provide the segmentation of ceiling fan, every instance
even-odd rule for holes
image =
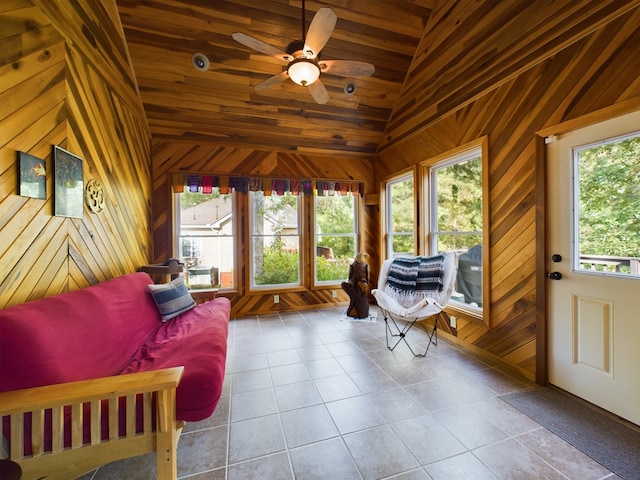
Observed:
[[[369,76],[374,73],[375,68],[372,64],[360,61],[338,60],[320,60],[320,52],[325,45],[334,30],[337,19],[336,15],[332,9],[324,7],[319,9],[314,16],[305,35],[305,0],[302,0],[302,39],[294,40],[287,46],[284,52],[260,40],[240,32],[235,32],[232,36],[234,40],[252,49],[281,61],[287,68],[279,74],[272,76],[254,86],[256,92],[265,89],[290,79],[299,85],[308,87],[311,95],[318,104],[326,104],[329,100],[329,96],[325,87],[319,78],[321,73],[347,77]]]

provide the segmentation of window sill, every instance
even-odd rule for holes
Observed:
[[[447,312],[451,315],[452,314],[463,317],[464,318],[475,323],[481,324],[485,326],[488,326],[484,319],[483,311],[478,309],[466,308],[460,306],[454,303],[449,303],[446,308]]]

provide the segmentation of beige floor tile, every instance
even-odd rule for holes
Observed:
[[[404,444],[418,461],[422,465],[427,465],[433,462],[465,452],[467,448],[437,420],[430,414],[428,413],[419,417],[409,419],[391,424],[393,429]]]
[[[272,415],[230,424],[229,442],[228,463],[232,464],[267,455],[279,452],[284,451],[286,447],[280,419],[278,415]]]
[[[466,452],[459,455],[451,457],[445,459],[426,466],[425,468],[433,480],[498,480],[498,477],[471,452]]]
[[[430,348],[426,358],[415,358],[402,342],[392,353],[386,346],[385,325],[380,314],[376,323],[341,321],[344,307],[246,317],[230,321],[227,366],[222,396],[212,417],[186,425],[178,445],[178,474],[180,480],[320,479],[359,480],[523,480],[532,479],[619,480],[616,476],[501,400],[498,395],[533,387],[532,383],[501,367],[478,358],[442,338]],[[155,478],[156,456],[151,454],[105,465],[81,480],[150,480]],[[415,344],[426,346],[426,334],[415,331]]]
[[[544,428],[541,428],[534,431],[516,437],[516,440],[538,455],[540,457],[572,479],[589,480],[595,480],[603,478],[610,472],[607,469],[568,443],[558,437]]]
[[[433,413],[434,417],[442,424],[461,442],[469,449],[473,449],[481,446],[491,444],[506,439],[509,435],[487,419],[485,415],[476,412],[467,407],[455,407],[442,410]]]
[[[325,480],[330,479],[353,480],[361,480],[361,476],[353,460],[342,439],[337,438],[331,440],[315,443],[291,450],[290,455],[295,477],[298,480]]]
[[[285,412],[281,416],[282,424],[288,448],[293,448],[339,436],[338,431],[331,416],[328,411],[326,406],[322,404]]]
[[[509,439],[502,442],[492,444],[475,450],[474,453],[481,461],[497,474],[499,479],[538,480],[542,479],[549,480],[566,480],[567,478],[524,446],[513,439]]]
[[[385,425],[380,427],[343,436],[350,452],[365,480],[373,480],[387,477],[415,469],[419,466],[416,460],[389,426]]]
[[[259,458],[230,466],[228,470],[227,480],[291,480],[294,478],[287,453],[284,452]]]

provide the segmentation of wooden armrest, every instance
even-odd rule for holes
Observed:
[[[43,386],[4,392],[0,392],[0,416],[8,415],[48,408],[59,407],[67,405],[150,392],[172,388],[176,388],[182,378],[184,366],[170,368],[73,382]]]
[[[175,418],[176,389],[183,375],[184,366],[170,368],[10,391],[0,393],[0,433],[10,438],[10,458],[20,464],[26,478],[46,478],[52,480],[76,478],[103,464],[120,459],[156,451],[158,479],[174,480],[177,476],[176,451],[177,439],[182,426]],[[4,429],[7,417],[10,421],[10,433]],[[118,425],[121,418],[126,418],[125,426]],[[157,425],[153,427],[153,410]],[[47,413],[52,420],[46,422]],[[107,418],[108,426],[102,423]],[[107,417],[100,415],[104,411]]]

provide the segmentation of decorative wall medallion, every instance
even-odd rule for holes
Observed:
[[[87,183],[85,190],[85,201],[87,205],[91,212],[98,214],[104,210],[105,206],[105,197],[103,187],[101,183],[95,179],[90,179]]]

